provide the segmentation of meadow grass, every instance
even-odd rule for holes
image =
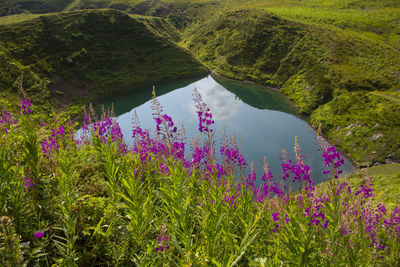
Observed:
[[[0,24],[5,25],[11,24],[18,23],[25,21],[30,20],[39,16],[41,16],[41,14],[15,14],[17,15],[13,15],[0,17]]]

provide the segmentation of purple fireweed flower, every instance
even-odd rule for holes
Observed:
[[[204,162],[208,157],[210,152],[210,148],[207,146],[199,147],[201,146],[195,146],[193,147],[192,158],[191,163],[193,167],[198,168],[200,168],[204,163]]]
[[[1,111],[0,118],[0,124],[10,124],[12,121],[12,114],[10,113],[6,110],[5,109],[2,113]]]
[[[285,223],[288,224],[290,220],[290,219],[287,214],[286,212],[285,217]]]
[[[31,180],[27,177],[25,177],[24,182],[24,187],[29,188],[33,187],[35,185],[32,180]]]
[[[398,238],[400,235],[400,209],[399,207],[395,207],[393,211],[390,214],[387,219],[384,220],[384,223],[385,227],[388,231],[390,233],[394,231],[395,234]]]
[[[170,249],[169,248],[168,239],[169,241],[169,236],[166,235],[164,236],[159,235],[157,239],[158,247],[154,250],[158,251],[162,251]]]
[[[7,134],[9,133],[9,128],[12,124],[16,124],[19,122],[15,119],[13,119],[13,117],[11,113],[10,113],[6,110],[5,110],[0,113],[0,129],[3,128],[6,135]]]
[[[351,192],[351,188],[347,182],[343,182],[339,187],[340,188],[336,188],[336,193],[338,197],[341,193],[343,189],[343,188],[347,188],[347,194],[350,194]]]
[[[60,126],[56,129],[51,129],[51,135],[45,137],[42,141],[41,147],[43,155],[43,157],[48,158],[52,152],[57,151],[60,147],[58,143],[59,140],[60,142],[60,137],[65,134],[65,128],[62,124],[62,126]]]
[[[270,214],[272,215],[272,218],[274,222],[279,221],[280,221],[280,213],[278,212]]]
[[[243,155],[240,151],[234,140],[233,139],[230,143],[222,145],[220,149],[220,153],[223,159],[223,164],[225,168],[229,173],[234,174],[234,173],[237,167],[238,168],[243,172],[247,165],[247,162]]]
[[[84,121],[82,127],[82,128],[84,131],[88,131],[89,130],[89,126],[87,125],[91,124],[91,121],[90,116],[86,115],[84,117]]]
[[[285,193],[283,188],[280,187],[274,178],[271,171],[270,167],[268,163],[265,163],[264,168],[264,172],[262,176],[262,181],[264,182],[258,189],[254,191],[255,197],[256,202],[263,202],[265,198],[269,198],[272,196],[270,195],[275,195],[279,197],[283,197]]]
[[[222,157],[225,165],[232,168],[236,166],[240,168],[242,167],[246,167],[247,166],[247,162],[243,155],[239,150],[239,149],[234,141],[232,139],[232,142],[228,144],[221,146],[220,150],[219,150]]]
[[[59,149],[59,145],[57,144],[56,140],[51,137],[48,137],[48,139],[43,140],[41,147],[42,148],[43,156],[43,157],[48,158],[49,158],[49,155],[54,151]]]
[[[384,205],[380,203],[380,204],[377,205],[377,209],[376,211],[383,214],[386,214],[387,211],[385,206]]]
[[[166,250],[169,250],[169,245],[168,240],[169,242],[170,237],[171,236],[167,235],[167,226],[165,225],[163,225],[160,230],[160,232],[157,237],[157,247],[155,250],[159,252]]]
[[[320,144],[320,148],[322,151],[322,156],[324,159],[324,167],[329,169],[323,171],[323,174],[327,174],[331,173],[336,179],[340,176],[337,176],[343,173],[343,171],[339,168],[344,164],[344,160],[340,153],[335,146],[331,146],[326,140],[319,136],[318,140]]]
[[[50,136],[55,137],[56,137],[56,136],[65,134],[65,129],[63,124],[62,126],[61,126],[56,130],[57,129],[52,129],[52,135]]]
[[[255,190],[255,188],[256,174],[254,170],[251,172],[250,172],[244,182],[245,182],[246,187],[253,191]]]
[[[204,101],[203,102],[202,96],[198,93],[197,89],[194,89],[194,93],[193,93],[195,104],[196,102],[195,106],[197,109],[197,113],[199,121],[199,131],[202,133],[212,133],[213,129],[211,127],[213,123],[214,125],[214,120],[212,120],[212,114]]]
[[[235,195],[229,190],[227,190],[224,194],[223,199],[222,201],[226,203],[231,207],[236,208]]]
[[[126,144],[124,143],[123,136],[121,129],[118,123],[114,118],[108,117],[104,117],[103,119],[92,124],[91,129],[92,134],[100,140],[103,144],[113,143],[116,145],[121,153],[126,153],[128,149]],[[89,127],[87,126],[84,129],[86,133],[89,131]],[[82,138],[84,141],[87,137],[85,134]],[[89,117],[85,117],[85,120],[90,120]],[[61,129],[58,130],[62,133]],[[88,125],[85,122],[84,125]],[[135,136],[135,130],[134,133]]]
[[[373,193],[374,189],[372,188],[373,184],[372,183],[367,185],[362,184],[358,187],[360,188],[355,194],[355,196],[362,194],[365,199],[367,199],[371,197],[373,198],[376,195]]]
[[[184,160],[185,156],[185,144],[186,143],[182,142],[175,141],[174,143],[173,141],[172,147],[170,153],[171,156],[174,156],[174,158]]]
[[[44,232],[42,231],[38,231],[34,233],[34,238],[39,239],[43,238],[44,236]]]
[[[305,157],[300,153],[301,149],[297,144],[296,155],[296,161],[289,160],[289,155],[286,150],[283,151],[281,156],[282,160],[281,166],[282,172],[282,179],[285,181],[294,183],[296,182],[300,182],[306,185],[314,185],[314,181],[311,178],[311,168],[306,164],[303,161]],[[289,181],[290,176],[293,178]]]
[[[32,106],[31,101],[28,97],[27,99],[22,99],[21,104],[21,112],[20,110],[19,113],[20,115],[22,110],[23,115],[24,114],[27,114],[32,112],[31,108]]]
[[[169,170],[168,166],[162,163],[160,165],[160,173],[169,175],[170,174],[170,170]]]
[[[156,130],[157,134],[161,139],[162,140],[167,141],[170,143],[174,142],[178,137],[178,131],[176,126],[175,126],[173,121],[171,117],[166,114],[156,113],[155,112],[156,117],[154,119],[156,123]]]

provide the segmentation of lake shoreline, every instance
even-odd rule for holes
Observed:
[[[261,87],[270,90],[272,90],[279,93],[287,99],[296,109],[299,117],[303,119],[308,123],[311,128],[313,128],[316,133],[318,132],[318,126],[313,125],[311,122],[311,117],[310,115],[306,115],[299,112],[299,107],[285,94],[278,88],[256,83],[256,82],[248,80],[239,80],[229,77],[223,75],[219,73],[214,70],[212,70],[210,74],[211,76],[215,75],[215,76],[230,80],[246,83]],[[358,171],[367,167],[360,166],[361,162],[357,162],[352,156],[341,148],[336,146],[335,146],[337,149],[341,154],[343,156],[350,161],[357,170],[355,171]],[[328,141],[330,144],[334,140],[330,140],[325,134],[321,133],[320,133],[322,137]],[[378,164],[381,165],[386,165],[384,164]]]

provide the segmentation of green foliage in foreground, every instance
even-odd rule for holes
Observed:
[[[395,266],[400,259],[400,209],[392,213],[381,205],[377,207],[371,203],[370,181],[365,180],[360,187],[347,188],[345,180],[339,179],[328,182],[327,188],[313,192],[308,186],[294,194],[267,197],[261,201],[255,201],[251,186],[242,181],[240,191],[235,180],[236,172],[229,172],[221,177],[203,170],[200,164],[189,170],[175,155],[148,153],[144,159],[142,152],[150,147],[141,147],[138,152],[121,150],[121,143],[94,131],[89,140],[77,144],[74,138],[75,130],[68,117],[61,114],[53,114],[46,118],[34,110],[31,114],[2,100],[1,105],[3,118],[6,110],[13,111],[13,120],[0,124],[0,261],[3,266],[35,265],[40,266],[77,266],[100,265],[127,266],[194,265],[231,266],[370,266]],[[152,141],[146,138],[145,143],[157,142],[168,147],[166,140],[158,137]],[[56,145],[43,150],[51,137]],[[160,111],[156,109],[162,124],[167,127]],[[236,165],[227,165],[228,169],[236,169]],[[321,224],[316,223],[313,219],[321,219]]]

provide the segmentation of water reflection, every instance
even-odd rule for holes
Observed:
[[[158,97],[159,101],[164,107],[164,112],[172,117],[176,125],[184,124],[187,139],[199,137],[197,116],[194,108],[193,97],[193,89],[197,88],[212,111],[215,121],[215,127],[218,138],[216,144],[222,144],[221,134],[224,128],[228,136],[234,134],[237,141],[241,143],[244,156],[249,162],[253,161],[256,172],[260,178],[263,171],[264,156],[268,158],[274,176],[279,180],[281,176],[281,165],[280,153],[285,148],[291,153],[294,145],[295,136],[297,136],[306,158],[305,162],[310,165],[313,170],[312,177],[318,182],[329,178],[322,175],[323,167],[323,161],[316,145],[316,136],[314,130],[302,119],[296,116],[297,112],[284,96],[276,92],[252,85],[229,80],[217,79],[209,76],[181,87],[177,84],[172,83],[164,84],[156,84],[156,88],[168,92]],[[114,102],[114,106],[125,140],[128,144],[132,144],[132,120],[135,109],[140,120],[142,128],[154,129],[155,125],[152,117],[151,102],[151,85],[146,90],[148,101],[138,105],[131,104],[137,102],[138,93],[125,94],[109,100],[107,104]],[[343,171],[351,172],[354,168],[347,159]]]
[[[203,99],[211,110],[213,115],[213,119],[219,121],[226,120],[236,115],[239,109],[240,103],[235,96],[228,91],[222,87],[215,83],[208,87],[202,86],[200,91],[202,95]],[[196,117],[196,111],[195,107],[192,102],[190,106],[192,112]]]

